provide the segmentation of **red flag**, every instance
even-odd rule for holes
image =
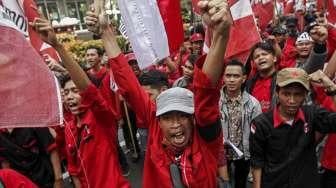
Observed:
[[[258,17],[259,23],[259,27],[263,32],[267,26],[272,19],[274,14],[274,2],[271,0],[269,0],[265,2],[261,1],[254,1],[254,3],[252,6],[253,12],[256,17]]]
[[[181,14],[180,1],[174,0],[157,0],[161,16],[164,23],[166,32],[168,39],[170,54],[174,54],[175,52],[179,50],[180,47],[184,40],[184,36],[183,23]]]
[[[48,54],[53,58],[57,60],[59,60],[59,58],[56,51],[49,45],[43,42],[39,37],[38,32],[37,34],[29,24],[28,29],[28,30],[30,42],[32,45],[40,55],[47,54]],[[40,17],[40,15],[38,11],[38,9],[34,0],[24,0],[23,3],[23,10],[28,22],[33,22],[34,19]]]
[[[284,15],[290,14],[294,13],[294,7],[295,3],[294,0],[284,0]]]
[[[318,0],[317,2],[317,6],[318,10],[326,10],[327,14],[327,18],[330,23],[336,24],[336,0]]]
[[[234,22],[231,28],[230,32],[230,36],[225,56],[225,59],[231,59],[235,58],[245,63],[250,53],[250,49],[251,49],[253,45],[261,40],[257,27],[255,23],[252,10],[251,5],[249,0],[239,0],[235,2],[230,2],[231,6],[230,7],[231,14]],[[204,50],[207,53],[208,48],[211,43],[211,34],[208,28],[206,34]]]
[[[2,83],[0,86],[0,128],[31,127],[53,126],[61,124],[62,120],[62,111],[60,95],[56,79],[50,71],[34,48],[28,43],[17,24],[13,22],[12,17],[3,10],[5,6],[0,6],[0,31],[1,35],[0,40],[0,79]],[[17,1],[9,1],[13,11],[19,11],[18,5],[14,6]],[[25,22],[21,22],[20,26],[24,26]],[[6,6],[6,1],[2,3]]]

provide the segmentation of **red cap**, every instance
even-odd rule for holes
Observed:
[[[203,36],[203,35],[199,33],[195,33],[190,37],[190,41],[193,42],[200,41],[204,41]]]
[[[133,60],[137,61],[136,60],[136,58],[134,53],[127,53],[129,54],[125,54],[125,58],[126,57],[128,62],[129,62]]]

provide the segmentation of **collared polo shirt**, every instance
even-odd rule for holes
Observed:
[[[254,168],[262,168],[262,187],[271,188],[296,188],[300,187],[309,188],[319,188],[320,184],[317,172],[317,159],[315,153],[315,131],[325,133],[336,132],[336,114],[316,106],[308,105],[310,106],[303,106],[298,112],[291,126],[285,123],[279,116],[277,109],[261,114],[254,119],[251,125],[250,145],[251,159],[251,166]]]

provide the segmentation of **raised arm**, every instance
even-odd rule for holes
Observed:
[[[37,31],[39,33],[42,40],[47,43],[54,47],[59,54],[63,62],[65,67],[68,71],[73,81],[77,87],[78,89],[82,91],[86,89],[91,82],[86,74],[81,68],[78,63],[77,63],[72,59],[71,55],[67,52],[62,44],[57,40],[56,35],[49,21],[44,19],[39,18],[35,18],[34,22],[29,24],[35,29],[33,30]]]
[[[315,26],[310,32],[310,34],[314,42],[314,45],[311,51],[306,63],[304,65],[303,69],[309,74],[314,72],[318,70],[322,70],[327,57],[327,46],[326,42],[328,34],[328,32],[326,28],[322,26]]]
[[[99,27],[104,29],[100,33],[103,41],[104,47],[109,59],[109,64],[113,72],[113,75],[117,86],[121,94],[127,102],[136,113],[137,117],[138,118],[147,125],[152,115],[156,115],[150,113],[154,107],[154,103],[150,100],[149,96],[143,89],[140,85],[136,77],[128,64],[126,59],[122,53],[117,43],[115,34],[111,26],[107,25],[102,27],[100,27],[98,21],[98,17],[93,11],[89,11],[86,16],[85,21],[88,26],[90,31],[96,31],[98,26]]]
[[[198,4],[202,11],[202,15],[203,19],[208,26],[212,29],[213,33],[212,43],[204,63],[202,70],[210,79],[212,84],[215,86],[220,79],[224,68],[224,64],[223,61],[229,37],[230,30],[230,26],[232,23],[232,19],[229,10],[228,1],[200,1]],[[221,11],[216,11],[218,9]]]

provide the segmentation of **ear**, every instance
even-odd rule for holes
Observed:
[[[247,77],[247,75],[243,75],[243,83],[246,81]]]
[[[274,58],[273,62],[276,63],[277,62],[277,58],[274,54]]]

